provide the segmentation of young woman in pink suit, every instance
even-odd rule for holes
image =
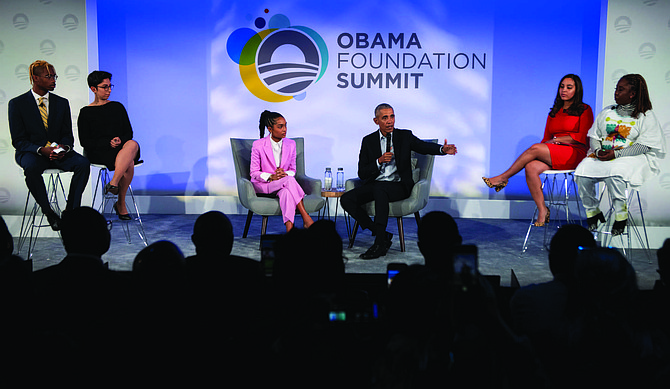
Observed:
[[[254,142],[252,147],[250,169],[251,181],[257,193],[270,194],[277,193],[287,233],[293,228],[296,208],[302,217],[304,228],[310,227],[313,221],[305,209],[303,199],[306,194],[295,179],[296,167],[296,141],[286,138],[287,124],[283,116],[278,113],[265,110],[261,115],[259,123],[260,139]],[[265,136],[266,127],[270,135]]]

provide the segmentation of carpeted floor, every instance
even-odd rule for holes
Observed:
[[[528,220],[478,219],[456,219],[465,243],[478,245],[479,255],[479,271],[485,275],[500,275],[502,286],[510,286],[511,270],[515,273],[521,285],[549,281],[551,277],[547,262],[547,252],[543,247],[545,229],[534,227],[531,232],[529,246],[525,253],[520,253],[528,227]],[[347,248],[347,231],[344,221],[341,216],[337,222],[337,228],[343,238],[347,273],[385,273],[387,264],[398,262],[410,264],[424,262],[417,246],[417,228],[413,218],[404,218],[406,252],[401,252],[395,222],[390,220],[388,231],[394,233],[393,245],[386,256],[375,260],[364,261],[357,257],[374,242],[368,231],[358,233],[356,243],[352,249]],[[193,225],[198,215],[152,215],[143,215],[143,224],[149,244],[161,240],[169,240],[178,245],[186,256],[194,254],[196,250],[190,239]],[[113,240],[110,249],[102,258],[115,270],[131,270],[133,261],[137,253],[145,247],[138,235],[135,222],[129,222],[127,226],[131,234],[131,243],[127,242],[123,229],[124,222],[115,221],[111,230]],[[234,227],[235,235],[233,254],[260,260],[259,244],[261,216],[254,216],[247,239],[242,236],[246,215],[229,215]],[[634,250],[629,257],[637,273],[640,289],[651,289],[658,276],[655,249],[648,253],[643,250]],[[59,238],[38,238],[32,256],[34,271],[57,263],[66,255]],[[279,217],[271,217],[268,226],[268,233],[277,235],[285,231]],[[18,254],[25,257],[27,246]],[[551,228],[547,232],[549,239],[555,229]],[[301,225],[300,219],[295,225]]]

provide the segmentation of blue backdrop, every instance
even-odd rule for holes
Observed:
[[[385,100],[396,107],[397,127],[413,129],[419,137],[448,139],[459,147],[459,156],[437,160],[432,194],[436,196],[528,198],[523,173],[514,178],[506,190],[494,195],[481,184],[481,175],[497,174],[509,166],[522,150],[541,139],[547,114],[562,75],[577,72],[584,82],[586,102],[594,107],[596,96],[601,0],[586,0],[577,6],[525,1],[474,1],[457,4],[447,1],[388,1],[383,4],[349,1],[327,2],[202,1],[184,2],[162,1],[98,0],[99,68],[112,72],[115,86],[112,98],[126,104],[145,162],[132,186],[145,194],[208,195],[236,193],[229,137],[258,138],[258,116],[264,108],[284,113],[289,125],[289,136],[305,136],[308,175],[320,177],[325,167],[343,166],[348,176],[353,176],[361,137],[375,129],[372,121],[374,105]],[[234,31],[244,28],[259,32],[270,28],[273,15],[285,16],[290,26],[306,26],[322,38],[329,54],[324,75],[303,93],[283,102],[268,102],[254,95],[243,81],[239,64],[231,59],[227,44]],[[403,88],[373,85],[363,88],[341,87],[356,77],[381,73],[411,75]],[[378,58],[412,53],[419,60],[425,53],[431,64],[375,69]],[[346,46],[348,36],[355,37],[368,36],[367,47]],[[405,37],[405,48],[389,45],[389,35]],[[302,54],[286,50],[279,54],[289,60]],[[408,45],[413,33],[420,44]],[[382,40],[371,47],[378,33]],[[367,64],[354,61],[367,57]]]

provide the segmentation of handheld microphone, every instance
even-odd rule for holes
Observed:
[[[391,150],[391,133],[389,133],[385,135],[386,139],[386,152],[390,152]]]

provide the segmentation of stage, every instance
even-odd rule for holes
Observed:
[[[548,281],[552,278],[548,265],[547,252],[543,246],[545,228],[534,227],[531,232],[528,251],[521,253],[522,246],[530,220],[456,218],[464,243],[477,245],[479,250],[479,269],[482,274],[492,276],[501,276],[501,286],[510,286],[511,270],[515,273],[521,286]],[[372,244],[373,238],[368,231],[359,231],[355,246],[351,249],[347,248],[347,234],[344,220],[341,216],[337,222],[337,228],[344,241],[344,253],[347,274],[384,274],[387,264],[397,262],[412,264],[424,262],[417,246],[417,229],[414,218],[404,218],[406,252],[401,253],[395,220],[389,220],[388,231],[394,233],[393,244],[386,256],[375,260],[362,260],[357,257]],[[185,256],[194,255],[195,249],[191,239],[193,225],[198,215],[194,214],[172,215],[149,214],[141,216],[149,243],[161,240],[169,240],[179,246]],[[131,223],[131,243],[127,243],[120,221],[113,220],[111,249],[102,257],[113,270],[128,271],[132,269],[132,263],[136,255],[144,246]],[[260,260],[259,241],[261,225],[261,216],[254,216],[247,239],[242,236],[246,215],[229,215],[234,227],[235,241],[232,253],[238,255]],[[651,289],[657,277],[656,249],[647,254],[645,250],[635,249],[630,257],[637,274],[639,289]],[[59,238],[39,238],[32,255],[33,269],[37,270],[57,263],[66,255]],[[268,234],[285,232],[280,217],[269,217]],[[555,228],[550,228],[546,233],[553,234]],[[295,225],[302,225],[298,216]],[[20,255],[25,258],[25,246]],[[16,245],[18,237],[14,235]]]

